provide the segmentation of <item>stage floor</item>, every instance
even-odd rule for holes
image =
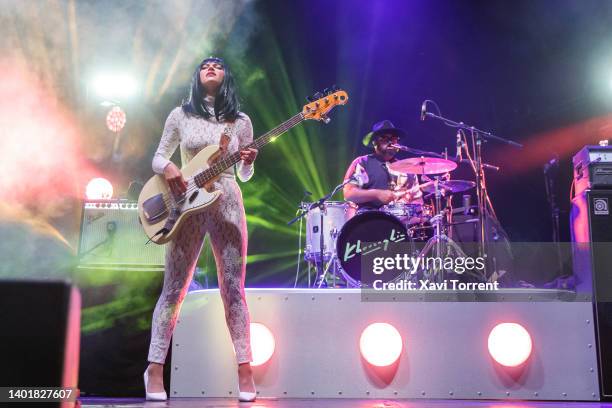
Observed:
[[[361,408],[436,408],[457,407],[490,408],[542,408],[565,407],[576,408],[580,407],[591,408],[612,408],[612,402],[605,403],[601,402],[571,402],[501,401],[446,400],[402,400],[324,399],[260,399],[252,403],[240,403],[234,399],[210,398],[174,398],[166,402],[148,402],[143,399],[125,398],[118,399],[112,398],[81,398],[82,407],[111,407],[134,408],[146,407],[205,408],[255,407],[268,408]]]

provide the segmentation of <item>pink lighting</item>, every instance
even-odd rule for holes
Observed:
[[[251,346],[253,354],[253,360],[251,364],[253,366],[259,366],[265,364],[273,355],[275,348],[275,341],[272,333],[263,323],[251,323],[250,326]]]
[[[366,327],[363,331],[360,338],[360,350],[363,357],[367,362],[375,366],[384,367],[391,365],[399,358],[403,347],[401,335],[395,327],[387,323],[373,323]]]
[[[488,346],[489,352],[493,359],[503,366],[510,367],[515,367],[524,363],[530,356],[532,349],[532,342],[531,337],[527,330],[519,324],[515,323],[501,323],[494,327],[491,331],[488,338]]]

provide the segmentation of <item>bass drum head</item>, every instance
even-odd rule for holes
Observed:
[[[353,281],[362,282],[361,276],[362,260],[362,249],[369,243],[386,242],[399,242],[408,240],[408,231],[402,222],[392,215],[378,211],[367,211],[355,216],[344,225],[338,237],[336,247],[337,255],[343,270]],[[381,252],[380,256],[390,256],[392,255],[383,251],[384,245],[380,245],[380,248],[375,250]]]

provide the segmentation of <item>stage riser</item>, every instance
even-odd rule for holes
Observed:
[[[247,295],[252,321],[264,323],[274,333],[276,344],[275,353],[265,365],[255,368],[256,384],[261,397],[295,398],[420,398],[573,400],[599,400],[599,392],[592,306],[589,302],[363,302],[359,290],[289,290],[249,289]],[[227,397],[237,394],[237,381],[234,354],[225,321],[222,303],[217,289],[189,293],[184,303],[173,341],[171,397]],[[387,322],[396,327],[402,336],[404,347],[394,376],[385,382],[360,358],[359,341],[362,330],[372,322]],[[530,332],[533,343],[532,355],[520,372],[504,369],[489,356],[486,341],[491,329],[500,322],[518,322]]]

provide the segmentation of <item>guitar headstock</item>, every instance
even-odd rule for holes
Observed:
[[[302,112],[305,119],[312,119],[326,122],[327,123],[331,120],[326,116],[336,105],[345,105],[348,101],[348,96],[346,92],[333,87],[330,89],[325,89],[322,93],[318,92],[307,99],[311,102],[303,106]]]

